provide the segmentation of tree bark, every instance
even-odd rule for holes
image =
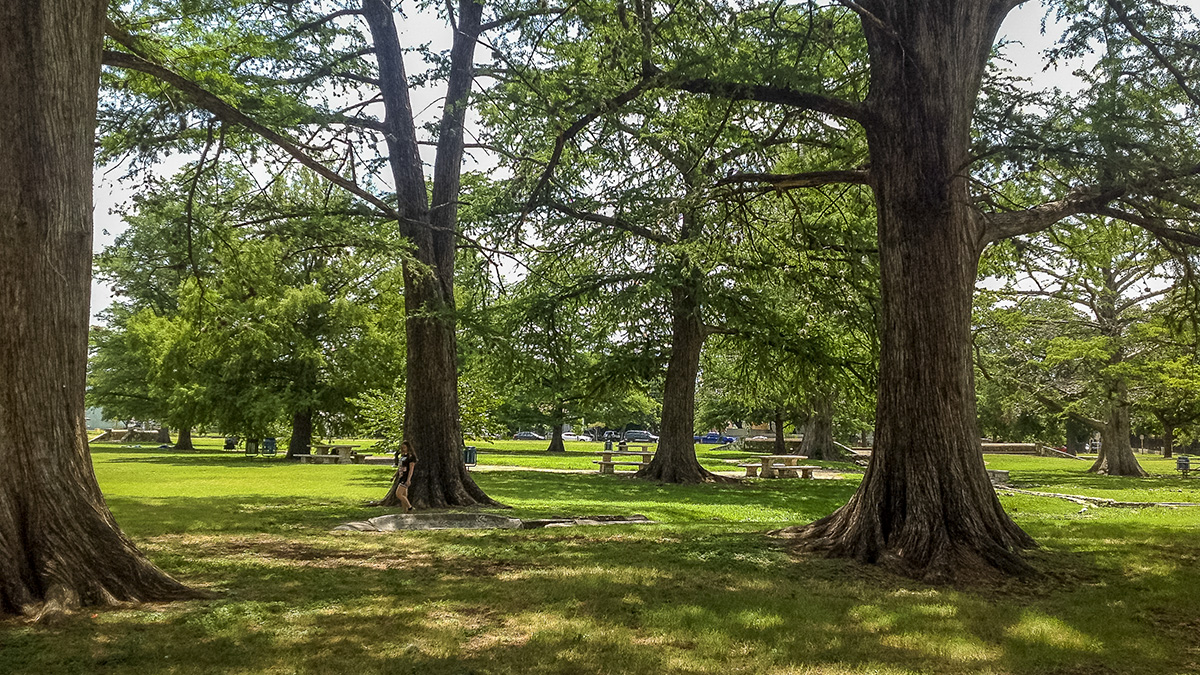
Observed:
[[[1143,477],[1147,475],[1134,454],[1130,443],[1131,429],[1130,405],[1127,394],[1127,384],[1119,379],[1112,386],[1108,415],[1101,433],[1101,448],[1096,461],[1088,471],[1099,474]]]
[[[964,167],[969,166],[970,124],[981,80],[996,32],[1011,2],[990,1],[946,3],[940,0],[911,0],[903,3],[863,0],[862,7],[871,65],[870,115],[866,128],[870,154],[871,186],[876,197],[881,274],[881,357],[873,457],[860,488],[844,507],[811,525],[784,530],[808,549],[882,565],[897,572],[933,582],[968,580],[984,575],[1025,573],[1030,569],[1018,552],[1036,543],[1006,515],[984,470],[976,417],[970,330],[973,291],[984,234],[981,216],[973,207]]]
[[[171,444],[171,440],[169,428],[164,425],[157,430],[156,441],[161,444]]]
[[[87,445],[84,410],[89,304],[92,216],[92,164],[101,49],[106,3],[98,0],[12,0],[0,6],[0,44],[11,46],[0,64],[0,262],[0,303],[6,314],[0,325],[0,369],[5,381],[0,390],[0,612],[47,619],[81,606],[182,599],[196,594],[152,565],[117,526],[97,485]]]
[[[180,428],[174,448],[177,450],[194,450],[194,446],[191,433],[192,429],[186,426]]]
[[[845,453],[835,445],[833,437],[833,396],[828,394],[822,394],[813,403],[813,409],[805,426],[804,435],[800,453],[812,459],[831,461],[844,459]]]
[[[292,431],[285,458],[292,459],[299,455],[306,455],[311,454],[311,448],[313,437],[313,412],[311,407],[294,412],[292,420]]]
[[[418,508],[496,504],[472,480],[463,461],[457,385],[456,309],[454,295],[454,270],[457,212],[463,149],[463,126],[473,79],[473,54],[479,32],[483,5],[472,0],[460,0],[450,62],[450,71],[434,166],[432,200],[430,205],[400,44],[390,3],[383,0],[363,0],[362,9],[371,33],[379,68],[391,170],[397,193],[401,233],[413,243],[415,260],[404,263],[407,352],[405,432],[419,456],[408,498]],[[382,504],[398,503],[391,491]]]
[[[649,465],[640,469],[634,477],[673,483],[696,483],[710,481],[722,481],[726,479],[701,467],[696,455],[694,435],[696,382],[705,335],[699,294],[700,278],[695,271],[688,283],[678,285],[671,289],[672,334],[670,355],[664,385],[662,425],[657,449]]]

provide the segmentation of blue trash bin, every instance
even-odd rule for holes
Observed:
[[[475,446],[465,446],[463,449],[463,461],[466,466],[475,466],[477,463],[477,450]]]
[[[273,437],[263,438],[261,455],[275,455],[277,451],[277,439]]]

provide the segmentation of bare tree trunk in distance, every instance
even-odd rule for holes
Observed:
[[[157,430],[156,442],[163,444],[171,444],[171,440],[169,428],[164,425]]]
[[[454,266],[463,143],[463,127],[473,80],[473,54],[481,28],[482,5],[472,0],[460,0],[450,60],[450,69],[434,167],[431,208],[399,39],[390,2],[383,0],[362,0],[363,15],[371,32],[380,73],[380,86],[385,112],[390,166],[397,194],[401,233],[413,243],[415,262],[407,262],[404,267],[407,350],[405,433],[419,456],[408,497],[416,508],[427,508],[499,504],[487,496],[471,479],[461,455],[462,438],[457,391],[456,305],[454,295]],[[398,501],[390,491],[383,503]]]
[[[782,408],[776,408],[774,412],[773,426],[774,428],[774,440],[773,445],[775,453],[779,455],[787,454],[786,438],[784,431],[784,413]]]
[[[986,63],[1000,24],[1013,2],[986,0],[970,2],[861,0],[871,64],[867,135],[870,152],[870,182],[876,198],[881,271],[881,352],[874,452],[861,486],[845,506],[811,525],[785,529],[807,549],[878,564],[899,573],[937,583],[997,574],[1022,574],[1031,569],[1018,552],[1036,543],[1006,515],[985,473],[977,426],[970,332],[973,293],[985,230],[973,206],[964,167],[970,164],[971,119]]]
[[[312,421],[313,411],[307,408],[293,413],[292,426],[292,431],[285,458],[291,459],[298,455],[311,454],[311,448],[313,436],[313,426]]]
[[[805,426],[804,435],[800,453],[810,458],[829,461],[845,459],[845,452],[835,445],[833,437],[833,406],[832,395],[822,395],[814,401],[812,411]]]
[[[192,431],[191,427],[185,426],[180,428],[174,448],[177,450],[194,450],[194,446],[191,433]]]
[[[565,446],[563,440],[563,421],[564,411],[561,401],[556,409],[557,415],[556,414],[551,437],[551,442],[546,452],[565,452]]]
[[[1164,458],[1169,458],[1173,457],[1174,436],[1174,431],[1175,425],[1169,420],[1165,416],[1157,415],[1158,420],[1163,427],[1163,449],[1162,454]]]
[[[1091,432],[1090,428],[1074,418],[1068,417],[1065,423],[1065,430],[1067,453],[1075,455],[1085,454],[1087,449],[1087,439]]]
[[[664,386],[662,424],[657,449],[649,465],[640,469],[634,477],[673,483],[725,482],[727,479],[702,468],[696,456],[694,434],[696,381],[699,370],[700,355],[706,335],[702,319],[698,291],[700,280],[696,271],[690,284],[680,284],[671,289],[672,331],[671,349]]]
[[[0,613],[47,619],[82,606],[181,599],[197,595],[150,563],[116,524],[97,485],[87,445],[84,409],[90,281],[94,131],[106,2],[95,0],[10,0],[0,5],[0,44],[11,46],[0,64],[0,262],[0,304],[6,312],[0,326],[0,482]]]

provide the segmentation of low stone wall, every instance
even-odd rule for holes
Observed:
[[[124,429],[108,429],[96,437],[89,440],[89,443],[98,442],[115,442],[122,441],[128,433],[128,430]]]
[[[775,448],[775,443],[774,439],[764,440],[754,440],[746,439],[743,441],[746,451],[752,452],[761,452],[765,454],[771,453]],[[802,444],[802,439],[785,439],[785,446],[788,452],[792,454],[798,453]]]
[[[1041,455],[1040,444],[1034,443],[981,443],[983,453],[992,454],[1020,454]]]

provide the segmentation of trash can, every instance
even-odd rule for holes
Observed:
[[[475,466],[477,463],[477,448],[474,446],[465,446],[463,449],[463,461],[466,466]]]
[[[238,437],[225,437],[223,446],[225,450],[235,450],[238,442]]]
[[[1191,469],[1190,464],[1190,456],[1178,456],[1176,459],[1176,470],[1181,472],[1185,478]]]
[[[605,442],[605,452],[612,452],[613,448],[613,443],[611,439],[606,439]]]
[[[277,439],[273,437],[268,437],[263,439],[262,446],[262,455],[275,455],[277,451]]]
[[[247,439],[245,443],[245,452],[246,456],[254,456],[258,454],[259,450],[259,443],[257,439]]]

